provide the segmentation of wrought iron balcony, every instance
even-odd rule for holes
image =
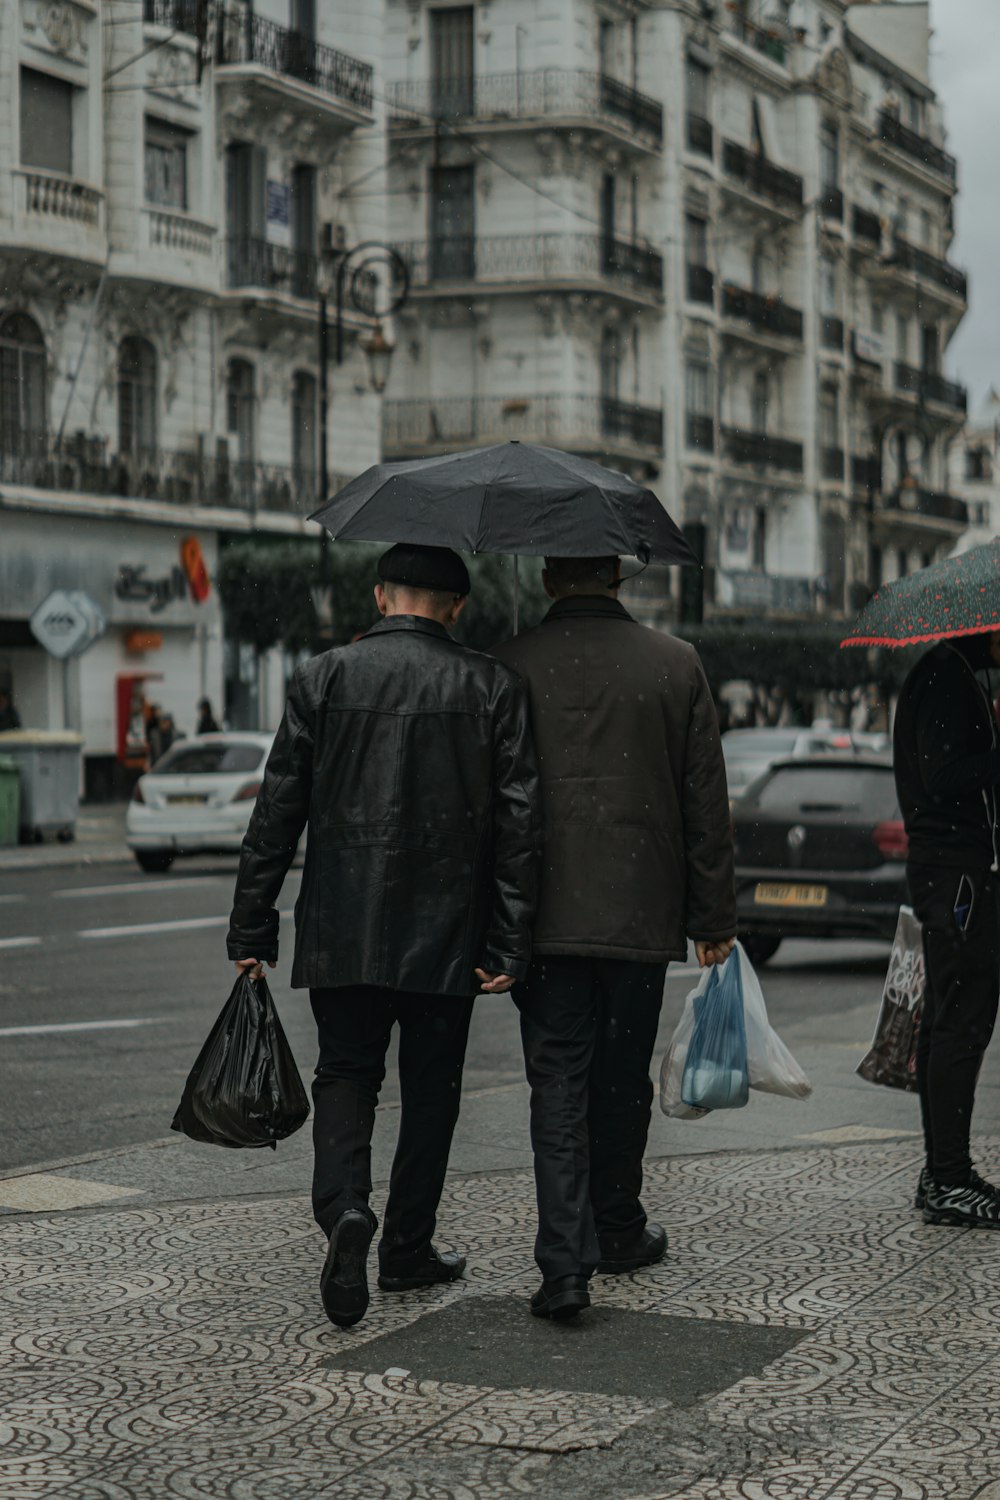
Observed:
[[[822,216],[839,223],[843,221],[844,215],[844,196],[842,190],[835,186],[827,186],[822,190],[819,201],[819,208]]]
[[[220,507],[254,512],[260,510],[306,515],[320,502],[317,472],[307,468],[233,460],[196,451],[173,451],[154,448],[119,454],[109,452],[105,438],[74,432],[59,447],[48,433],[0,436],[0,484],[105,497],[117,497],[190,506]],[[333,489],[347,478],[331,477]]]
[[[434,449],[516,439],[547,442],[573,450],[622,452],[646,451],[650,456],[662,450],[662,411],[598,396],[542,395],[512,397],[457,397],[384,402],[383,407],[383,444],[387,456],[413,454]]]
[[[906,513],[928,519],[948,522],[963,527],[968,525],[969,516],[967,503],[963,499],[944,492],[931,491],[915,483],[905,483],[883,498],[883,510]]]
[[[948,380],[939,374],[919,369],[897,360],[895,367],[895,382],[897,390],[915,394],[921,402],[932,401],[964,413],[967,408],[967,390],[959,384]]]
[[[729,31],[738,39],[778,64],[785,66],[787,59],[786,43],[765,28],[756,24],[747,18],[734,14],[730,19]]]
[[[845,451],[837,447],[823,446],[820,451],[820,467],[822,477],[829,480],[843,481],[845,473]]]
[[[143,17],[146,24],[156,25],[197,36],[197,19],[198,5],[197,0],[143,0]]]
[[[221,65],[252,64],[269,71],[292,78],[357,109],[370,113],[372,109],[373,87],[373,66],[256,14],[248,7],[244,10],[226,10],[219,18],[216,36],[216,64]]]
[[[563,69],[546,69],[523,72],[460,76],[429,81],[401,81],[388,84],[389,127],[393,132],[428,128],[438,120],[527,121],[539,119],[608,122],[658,146],[663,137],[663,113],[661,104],[604,73]]]
[[[715,278],[714,273],[709,267],[694,263],[688,263],[686,269],[686,280],[687,296],[689,300],[710,305],[714,304],[714,290]]]
[[[926,167],[944,177],[953,185],[957,180],[957,163],[955,157],[924,136],[906,126],[891,112],[884,110],[878,115],[878,136],[880,140],[898,149],[921,163]]]
[[[231,288],[265,289],[299,298],[311,299],[317,297],[319,261],[317,256],[275,245],[260,238],[230,238],[226,243],[226,265],[227,285]]]
[[[852,207],[852,228],[854,236],[859,239],[870,241],[876,245],[880,245],[882,229],[880,219],[878,215],[856,204]]]
[[[803,205],[803,178],[776,165],[760,154],[730,140],[725,140],[723,144],[722,165],[727,176],[737,181],[754,193],[770,199],[784,209],[801,209]]]
[[[833,316],[823,315],[820,323],[821,344],[826,348],[842,350],[844,346],[844,325],[842,320]]]
[[[803,319],[801,311],[789,306],[776,297],[764,296],[730,283],[724,283],[722,291],[722,311],[725,316],[747,322],[763,331],[790,339],[801,340],[803,332]]]
[[[801,444],[764,433],[723,426],[722,431],[725,455],[734,463],[775,468],[801,474],[803,468],[803,449]]]
[[[889,262],[926,280],[933,281],[964,301],[967,300],[967,275],[946,261],[915,245],[897,237],[893,241],[893,246]]]
[[[483,284],[554,281],[575,282],[592,278],[622,283],[637,292],[658,297],[662,295],[663,259],[658,253],[646,247],[599,235],[553,233],[527,236],[460,236],[400,244],[394,247],[410,267],[413,288],[428,289],[447,282],[472,281]]]
[[[685,417],[685,432],[687,447],[710,452],[714,451],[715,445],[715,425],[714,420],[711,416],[690,412],[686,412]]]
[[[686,139],[688,148],[693,152],[711,158],[714,154],[714,131],[710,120],[689,110],[686,116]]]

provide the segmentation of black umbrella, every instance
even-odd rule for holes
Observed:
[[[344,487],[310,517],[324,525],[335,539],[447,545],[463,551],[558,556],[634,556],[645,562],[698,565],[694,553],[653,492],[622,474],[565,451],[514,442],[422,459],[374,465]]]

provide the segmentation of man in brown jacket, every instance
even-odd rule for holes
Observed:
[[[650,1073],[667,963],[685,959],[690,938],[702,966],[724,961],[732,947],[736,926],[731,829],[725,771],[715,710],[700,661],[690,644],[638,625],[616,598],[621,581],[619,558],[547,559],[543,580],[554,603],[542,623],[494,652],[526,682],[541,779],[544,837],[540,896],[528,979],[516,990],[531,1097],[531,1125],[539,1219],[535,1254],[544,1282],[530,1305],[539,1317],[570,1317],[589,1305],[587,1283],[593,1272],[622,1273],[653,1263],[666,1253],[666,1231],[648,1222],[639,1198],[653,1092]]]

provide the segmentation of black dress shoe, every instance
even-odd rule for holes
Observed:
[[[466,1266],[466,1257],[456,1252],[437,1252],[432,1246],[426,1259],[417,1262],[397,1271],[390,1268],[381,1270],[378,1279],[378,1286],[383,1291],[402,1292],[454,1281],[462,1277]]]
[[[667,1236],[663,1226],[652,1223],[646,1225],[640,1238],[628,1251],[616,1254],[602,1255],[597,1268],[600,1274],[621,1274],[654,1264],[664,1257],[667,1247]]]
[[[543,1281],[541,1288],[531,1299],[530,1308],[534,1316],[563,1320],[574,1317],[591,1305],[587,1285],[587,1278],[581,1275],[573,1275]]]
[[[321,1276],[320,1286],[323,1305],[330,1321],[340,1327],[350,1327],[362,1320],[369,1303],[366,1263],[374,1227],[368,1216],[359,1210],[347,1210],[337,1219],[331,1232],[328,1251]]]

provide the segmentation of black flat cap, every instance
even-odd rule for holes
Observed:
[[[470,592],[471,582],[467,568],[461,557],[450,548],[404,543],[398,543],[382,555],[377,564],[378,577],[384,582],[394,583],[412,588],[438,591],[464,597]]]

